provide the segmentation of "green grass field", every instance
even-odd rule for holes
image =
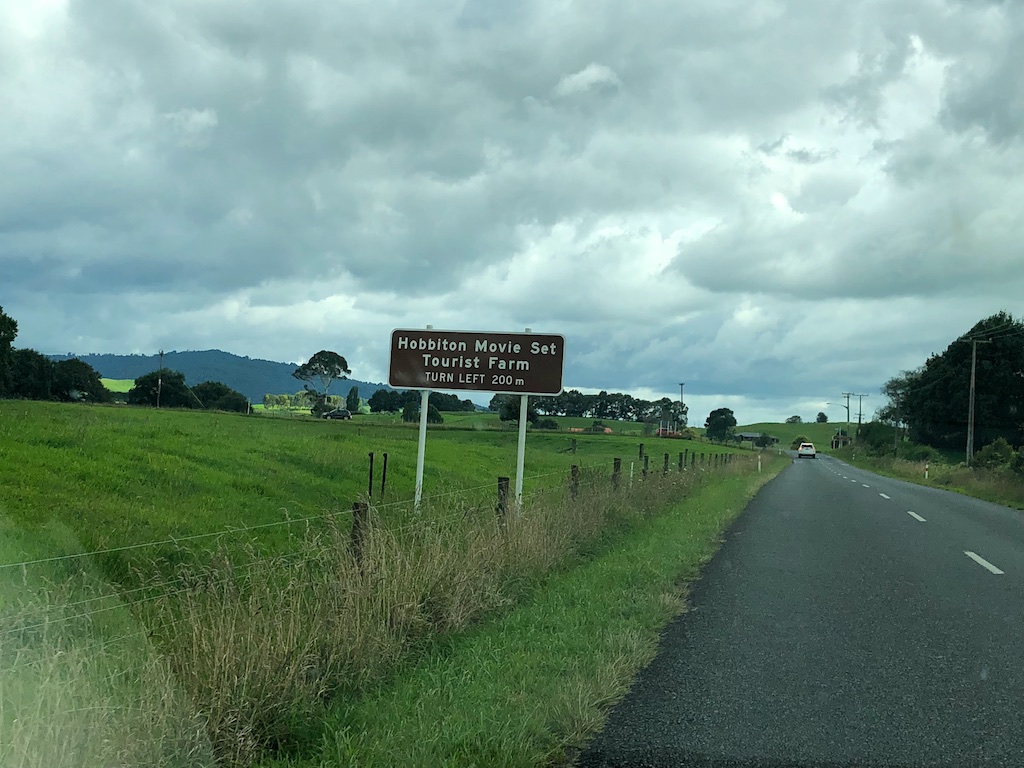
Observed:
[[[498,520],[494,510],[497,476],[514,476],[516,431],[474,421],[475,414],[461,414],[428,434],[423,509],[412,511],[417,427],[372,416],[348,421],[0,400],[0,668],[0,688],[25,694],[0,700],[0,764],[31,768],[47,765],[129,764],[166,765],[248,765],[278,750],[295,756],[311,754],[324,730],[325,706],[360,700],[403,675],[405,666],[438,644],[504,616],[554,575],[565,574],[615,548],[621,538],[643,529],[685,495],[755,470],[749,452],[702,443],[614,434],[531,433],[527,440],[524,512]],[[375,452],[374,505],[358,559],[351,549],[351,502],[367,496],[369,451]],[[573,504],[566,482],[572,465],[583,467],[582,499]],[[679,452],[707,454],[707,463],[676,472]],[[565,654],[559,642],[537,646],[536,663]],[[586,694],[600,701],[622,686],[621,676]],[[646,445],[653,482],[641,482],[640,443]],[[622,487],[613,491],[610,474],[614,457],[623,459]],[[388,452],[388,491],[379,498],[383,453]],[[626,606],[636,600],[627,590],[605,596]],[[739,454],[740,462],[710,462],[710,455]],[[101,711],[99,723],[69,713]],[[673,471],[663,478],[660,471],[666,452]],[[608,625],[611,632],[633,633],[626,625]],[[714,548],[714,530],[703,546]]]
[[[767,433],[780,439],[779,447],[788,448],[794,439],[801,435],[808,437],[815,445],[816,449],[823,452],[830,451],[832,437],[838,429],[845,428],[845,423],[819,423],[810,422],[797,424],[775,423],[759,423],[735,427],[735,432],[750,432]]]
[[[368,492],[370,451],[375,453],[374,495],[379,498],[383,453],[388,453],[386,501],[408,500],[414,493],[418,428],[389,416],[372,416],[340,421],[130,408],[122,406],[94,407],[42,402],[0,401],[0,517],[9,531],[0,543],[0,561],[40,557],[75,549],[96,550],[322,516],[344,510]],[[455,414],[450,428],[432,426],[427,439],[423,490],[427,495],[468,488],[495,489],[498,476],[515,477],[516,430],[488,429],[497,417]],[[679,451],[726,452],[730,449],[683,441],[621,436],[535,432],[527,438],[524,490],[562,483],[572,464],[610,471],[614,457],[639,465],[639,444],[644,443],[656,466],[666,451],[676,463]],[[290,542],[289,525],[261,533],[258,539],[271,549]],[[232,539],[230,534],[207,543],[220,546]],[[51,541],[40,533],[54,531]],[[577,454],[569,453],[574,438]]]
[[[127,393],[134,387],[135,381],[132,379],[117,379],[101,378],[101,382],[105,388],[114,393]]]

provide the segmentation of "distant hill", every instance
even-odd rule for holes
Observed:
[[[291,376],[297,365],[239,356],[218,350],[165,352],[163,362],[164,368],[181,371],[190,387],[204,381],[219,381],[240,392],[255,403],[261,402],[265,394],[295,393],[302,389],[304,383]],[[160,360],[158,355],[133,355],[90,354],[86,355],[49,355],[54,361],[77,357],[92,366],[103,378],[118,379],[134,379],[159,368]],[[330,394],[345,396],[352,386],[358,386],[361,398],[368,399],[378,388],[391,389],[388,385],[349,379],[332,383]]]

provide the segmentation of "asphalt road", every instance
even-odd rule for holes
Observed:
[[[725,542],[690,594],[690,609],[665,630],[657,658],[640,674],[626,699],[613,710],[607,725],[577,762],[583,768],[602,766],[1024,766],[1024,513],[954,494],[885,478],[821,456],[795,462],[762,490],[727,533]]]

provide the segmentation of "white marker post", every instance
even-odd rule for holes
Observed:
[[[427,415],[430,390],[424,389],[421,393],[420,413],[417,460],[415,483],[415,495],[414,506],[415,512],[419,511],[422,493],[427,423]],[[433,325],[426,325],[427,330],[433,329]]]
[[[528,412],[528,396],[523,394],[520,401],[518,448],[517,457],[515,494],[517,510],[521,511],[522,505],[522,498],[524,467],[525,459],[526,427]],[[525,333],[531,333],[531,328],[526,328]]]

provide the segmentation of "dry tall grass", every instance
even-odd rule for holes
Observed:
[[[0,761],[4,766],[177,765],[250,765],[267,754],[296,748],[315,738],[325,703],[340,697],[353,697],[392,672],[418,648],[515,604],[551,570],[567,566],[601,539],[662,510],[716,473],[749,471],[750,462],[739,461],[623,481],[614,491],[608,473],[584,473],[575,498],[567,486],[534,494],[499,520],[492,499],[455,492],[425,504],[418,513],[398,504],[370,510],[359,558],[352,553],[349,521],[330,517],[324,525],[307,528],[293,554],[274,557],[220,555],[202,569],[185,565],[172,581],[155,582],[129,618],[147,628],[126,646],[105,644],[94,626],[87,632],[55,634],[38,642],[28,634],[7,634],[7,647],[1,645]],[[166,563],[154,564],[153,572],[167,574]]]
[[[209,734],[219,757],[229,765],[249,765],[264,752],[286,749],[303,739],[305,728],[322,704],[336,696],[357,696],[362,688],[384,676],[420,644],[463,629],[487,615],[513,604],[543,575],[560,566],[611,526],[627,526],[664,508],[715,471],[737,471],[739,464],[657,476],[612,490],[609,477],[585,476],[575,501],[566,488],[537,494],[499,521],[492,506],[457,494],[423,508],[418,517],[372,508],[359,562],[350,552],[348,527],[340,526],[308,532],[299,557],[257,560],[243,570],[221,559],[191,589],[160,604],[157,621],[165,626],[163,642],[176,674],[209,724]]]
[[[152,651],[141,628],[123,636],[105,640],[86,622],[64,619],[53,605],[26,604],[4,605],[0,644],[0,764],[6,768],[118,768],[122,766],[151,766],[155,768],[189,768],[215,765],[213,751],[206,736],[206,723],[196,715],[172,674],[166,659]],[[123,619],[131,622],[125,608],[119,607]]]
[[[861,462],[869,464],[871,468],[888,475],[916,482],[957,491],[968,495],[1024,510],[1024,477],[1007,467],[989,469],[977,467],[968,467],[964,464],[955,465],[934,461],[929,462],[890,457],[869,457]],[[925,478],[926,467],[928,476]]]

